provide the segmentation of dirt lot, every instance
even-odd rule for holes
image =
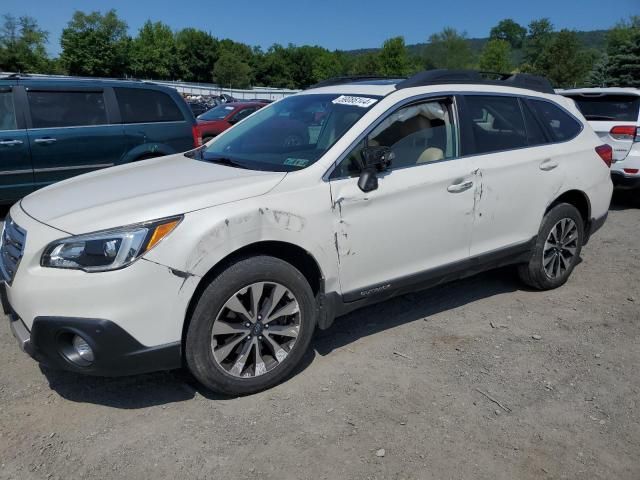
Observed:
[[[182,371],[115,379],[91,378],[42,369],[18,349],[6,322],[0,322],[0,478],[75,478],[384,479],[531,479],[536,478],[639,479],[640,470],[640,211],[619,198],[614,204],[607,224],[583,251],[583,259],[566,287],[545,293],[524,290],[511,269],[503,269],[418,294],[409,295],[341,318],[329,331],[318,333],[303,368],[285,384],[261,394],[237,399],[222,398],[202,390]]]

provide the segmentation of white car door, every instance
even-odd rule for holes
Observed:
[[[431,276],[446,272],[446,268],[467,259],[469,254],[476,180],[470,159],[458,158],[458,138],[452,98],[425,100],[401,107],[382,120],[338,165],[331,176],[331,188],[335,217],[336,247],[338,251],[340,281],[344,300],[348,302],[378,294],[389,294],[423,281]],[[389,169],[378,174],[378,188],[365,194],[358,186],[358,165],[362,149],[368,146],[388,146],[395,156]]]
[[[550,102],[542,100],[521,100],[514,95],[465,95],[465,116],[471,120],[465,126],[472,130],[471,135],[474,139],[475,163],[482,178],[482,191],[474,213],[473,237],[470,251],[471,257],[481,257],[491,253],[498,262],[501,256],[517,255],[529,249],[531,240],[537,235],[545,210],[563,186],[565,174],[575,167],[573,155],[560,143],[578,134],[581,127],[573,117]]]

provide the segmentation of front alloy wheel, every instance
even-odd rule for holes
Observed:
[[[561,277],[573,265],[578,245],[578,228],[575,222],[570,218],[563,218],[555,224],[549,233],[544,246],[543,257],[543,268],[548,277],[552,279]]]
[[[274,369],[284,361],[295,344],[300,331],[300,311],[298,301],[288,288],[276,282],[256,282],[237,292],[228,299],[218,313],[212,329],[212,350],[214,358],[218,365],[232,376],[239,377],[254,377],[262,375]]]
[[[263,255],[259,255],[242,259],[230,265],[213,279],[200,295],[190,320],[185,339],[185,359],[190,371],[207,388],[226,394],[239,395],[254,393],[274,386],[286,378],[301,361],[309,345],[316,325],[317,307],[315,297],[306,277],[292,265],[280,259]]]

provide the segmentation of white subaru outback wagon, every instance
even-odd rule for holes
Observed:
[[[336,317],[357,308],[398,295],[507,264],[517,265],[523,282],[536,289],[554,289],[567,281],[589,236],[604,224],[612,192],[610,175],[611,147],[602,144],[572,101],[555,94],[546,80],[521,74],[492,79],[470,71],[430,71],[405,79],[336,79],[263,108],[198,150],[89,173],[48,187],[30,195],[11,208],[1,237],[2,303],[21,348],[41,362],[77,372],[99,375],[124,375],[186,366],[205,387],[230,394],[245,394],[271,387],[289,375],[304,355],[316,327],[326,329]]]

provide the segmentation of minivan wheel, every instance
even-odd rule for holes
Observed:
[[[265,256],[254,256],[242,260],[230,266],[214,279],[203,292],[195,308],[186,336],[185,355],[187,364],[191,372],[205,387],[225,394],[238,395],[254,393],[274,386],[283,380],[299,363],[308,347],[316,325],[316,309],[314,296],[307,280],[295,267],[277,258]]]
[[[524,283],[533,288],[541,290],[546,290],[556,288],[562,285],[567,281],[579,259],[584,237],[584,223],[578,210],[572,205],[565,203],[561,203],[550,209],[544,217],[530,261],[526,264],[520,265],[518,269],[520,277]]]

